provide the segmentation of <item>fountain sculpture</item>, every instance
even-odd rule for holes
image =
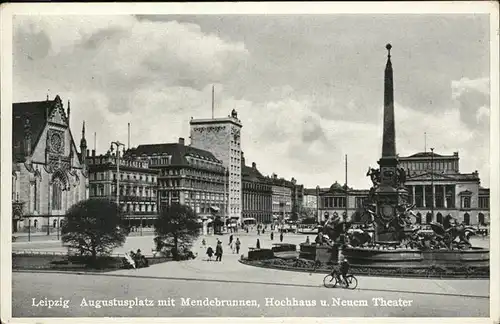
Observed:
[[[390,53],[392,46],[387,43],[388,56],[385,70],[384,89],[384,109],[382,155],[378,162],[379,169],[369,168],[367,174],[373,183],[369,195],[370,205],[365,209],[366,221],[363,227],[354,231],[350,230],[351,224],[338,219],[327,223],[323,229],[323,233],[329,238],[333,246],[343,245],[342,252],[352,265],[367,265],[383,267],[426,267],[439,265],[468,266],[489,266],[489,251],[485,249],[472,247],[468,239],[474,232],[473,228],[459,224],[455,218],[448,217],[443,225],[436,223],[430,224],[432,231],[422,231],[422,227],[411,220],[417,216],[411,210],[416,206],[408,204],[408,192],[405,187],[406,175],[405,170],[400,167],[396,150],[393,84],[393,73]],[[338,239],[347,235],[347,244]]]

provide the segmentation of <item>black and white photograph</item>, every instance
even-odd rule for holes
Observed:
[[[49,323],[57,319],[92,318],[101,321],[134,318],[134,323],[156,318],[183,319],[235,318],[298,320],[355,318],[359,321],[390,318],[440,319],[498,323],[499,222],[498,215],[498,5],[493,2],[469,3],[435,2],[400,5],[393,3],[359,3],[243,3],[181,4],[51,4],[9,5],[2,7],[2,214],[2,302],[2,323]]]

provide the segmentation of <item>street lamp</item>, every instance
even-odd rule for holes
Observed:
[[[434,148],[430,148],[431,152],[431,210],[432,220],[434,216],[434,174],[433,176],[434,168],[434,162],[433,164],[434,158],[434,152],[433,154]]]
[[[121,145],[122,146],[125,147],[126,146],[122,143],[118,141],[112,141],[111,144],[110,150],[112,153],[114,149],[113,145],[117,146],[116,147],[116,203],[119,209],[120,207],[119,201],[120,189],[119,184],[120,180],[119,173],[120,157],[120,153],[119,149]]]

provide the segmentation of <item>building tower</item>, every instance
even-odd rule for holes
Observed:
[[[82,132],[82,137],[80,143],[81,158],[83,165],[86,165],[87,153],[87,143],[85,137],[85,121],[83,121]]]
[[[220,212],[223,216],[235,219],[240,223],[241,222],[242,204],[241,157],[241,147],[240,134],[242,126],[241,122],[238,118],[236,110],[233,109],[230,116],[223,118],[201,119],[191,119],[190,124],[190,130],[191,146],[211,152],[218,159],[222,161],[228,175],[228,195],[226,207],[226,211]]]

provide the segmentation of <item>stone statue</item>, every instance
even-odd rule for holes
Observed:
[[[367,171],[367,176],[370,176],[372,182],[374,187],[377,187],[380,183],[380,171],[379,169],[369,168],[368,173]]]
[[[406,170],[405,172],[404,168],[397,168],[396,175],[397,173],[397,184],[399,187],[403,187],[405,182],[406,182]]]

